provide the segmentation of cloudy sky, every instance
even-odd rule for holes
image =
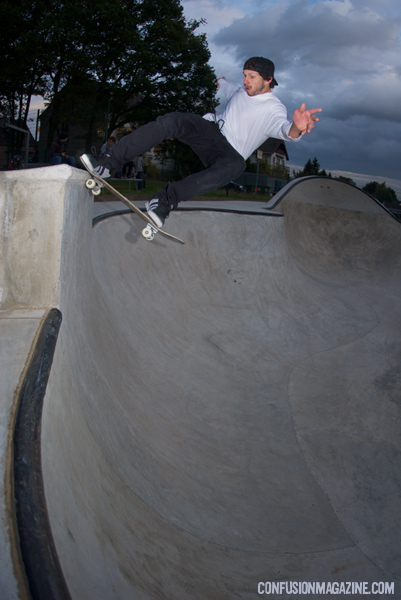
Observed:
[[[321,167],[334,176],[342,174],[352,178],[361,187],[370,180],[385,181],[401,198],[401,0],[181,0],[187,19],[205,19],[207,23],[199,28],[198,33],[206,33],[211,54],[211,63],[218,77],[224,76],[232,82],[242,83],[242,67],[246,58],[259,55],[272,59],[276,66],[275,77],[279,84],[273,91],[287,107],[289,115],[305,101],[308,108],[321,107],[320,121],[311,134],[306,136],[300,144],[287,144],[291,165],[297,169],[303,168],[308,159],[317,157]],[[37,116],[34,104],[30,116]]]
[[[317,157],[321,167],[334,175],[343,174],[352,178],[361,186],[371,180],[384,181],[395,190],[401,200],[401,1],[396,0],[182,0],[186,18],[205,19],[208,23],[198,31],[206,33],[212,55],[211,62],[218,77],[224,76],[230,81],[242,83],[242,66],[247,57],[264,56],[272,59],[276,67],[275,77],[279,84],[273,91],[287,107],[289,115],[305,101],[308,108],[321,107],[320,121],[310,135],[306,136],[300,144],[287,144],[291,164],[301,169],[308,159]]]

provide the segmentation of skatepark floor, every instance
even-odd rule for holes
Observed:
[[[166,230],[186,240],[184,247],[158,235],[151,243],[141,238],[142,223],[119,202],[93,203],[94,228],[79,236],[79,248],[65,271],[60,294],[61,325],[43,407],[42,430],[42,464],[46,504],[56,550],[71,599],[222,600],[258,598],[269,582],[387,582],[400,592],[400,416],[401,394],[400,358],[401,226],[381,206],[352,186],[318,177],[291,184],[271,204],[190,202],[166,221]],[[4,321],[19,320],[17,337],[30,346],[35,336],[33,321],[43,318],[40,309],[36,314],[3,313]],[[25,347],[8,383],[13,390],[23,366]],[[270,597],[292,598],[290,593]]]

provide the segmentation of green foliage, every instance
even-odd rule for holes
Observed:
[[[343,176],[339,176],[339,177],[334,178],[339,180],[350,184],[356,186],[356,182],[351,178]]]
[[[179,180],[189,175],[200,171],[205,168],[202,162],[192,149],[187,145],[175,139],[171,139],[163,142],[156,148],[156,155],[160,161],[170,158],[174,159],[175,163],[175,171],[170,177],[175,180]]]
[[[289,175],[288,169],[283,165],[278,164],[274,165],[269,164],[268,159],[259,160],[259,173],[268,175],[274,177],[284,179],[288,179]],[[257,173],[257,162],[252,161],[249,159],[247,159],[246,164],[246,172],[251,173]]]
[[[44,2],[17,2],[9,0],[3,0],[0,4],[0,54],[2,61],[0,72],[0,102],[1,110],[14,119],[18,126],[23,126],[26,122],[30,99],[33,94],[43,94],[45,87],[44,73],[46,60],[44,50],[40,43],[43,39],[45,47],[46,25],[41,17],[46,10]]]
[[[302,171],[294,171],[293,176],[295,178],[310,176],[314,176],[331,177],[331,174],[327,175],[327,173],[324,169],[320,169],[320,165],[316,157],[315,157],[312,162],[309,158]]]
[[[204,113],[216,107],[213,69],[207,64],[210,57],[205,35],[195,33],[202,21],[186,21],[179,0],[57,0],[12,2],[4,0],[0,5],[0,47],[2,51],[2,68],[0,74],[0,103],[8,114],[21,124],[26,121],[27,111],[32,95],[43,95],[52,105],[53,126],[48,133],[51,140],[57,125],[69,122],[84,125],[87,129],[87,146],[105,124],[106,114],[108,118],[108,133],[126,123],[142,124],[165,112],[176,110]]]
[[[383,204],[388,207],[399,207],[399,201],[398,203],[396,192],[391,188],[387,186],[385,182],[381,183],[375,181],[371,181],[363,187],[363,191],[369,193]]]

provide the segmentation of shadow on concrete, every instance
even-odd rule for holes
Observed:
[[[312,177],[289,186],[273,208],[285,217],[203,211],[178,211],[168,219],[166,230],[187,240],[184,247],[158,236],[151,244],[140,238],[141,222],[129,213],[100,220],[88,236],[81,236],[79,252],[62,270],[60,305],[63,319],[44,403],[42,426],[42,461],[46,501],[55,545],[71,597],[77,600],[108,599],[227,600],[257,598],[269,589],[265,582],[383,582],[400,586],[400,418],[401,384],[400,357],[401,225],[358,188],[333,180]],[[275,598],[294,597],[288,590]]]

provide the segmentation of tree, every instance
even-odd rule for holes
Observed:
[[[1,49],[8,67],[0,73],[0,101],[10,115],[21,124],[25,124],[30,100],[33,94],[41,94],[52,106],[52,126],[49,130],[49,144],[56,128],[72,122],[85,123],[87,130],[87,147],[100,127],[104,127],[106,113],[108,117],[108,133],[125,123],[141,124],[164,112],[175,110],[206,112],[216,107],[213,69],[207,64],[210,57],[205,35],[195,33],[202,21],[186,21],[179,0],[45,0],[12,2],[4,0],[0,7],[0,39],[4,33]]]
[[[320,169],[320,165],[316,157],[315,157],[312,162],[309,158],[302,171],[294,171],[292,177],[297,178],[309,176],[314,176],[331,177],[331,174],[327,175],[327,171]]]
[[[259,160],[259,173],[268,175],[274,177],[288,180],[288,169],[284,165],[280,164],[275,164],[273,165],[269,164],[268,159]],[[257,163],[247,158],[246,165],[246,171],[252,173],[257,173]]]
[[[4,0],[0,4],[0,54],[2,58],[2,65],[0,71],[0,110],[11,119],[13,123],[22,128],[26,128],[29,106],[32,95],[45,93],[45,82],[43,76],[46,69],[46,58],[44,47],[41,43],[46,37],[46,25],[42,18],[43,13],[50,10],[46,7],[51,0],[31,2],[25,1],[19,2]]]
[[[350,184],[356,186],[356,182],[351,178],[340,175],[334,179],[338,179],[339,180]]]
[[[399,207],[399,204],[396,193],[393,189],[387,186],[385,182],[381,183],[375,181],[371,181],[363,187],[363,191],[367,192],[378,200],[387,207]]]

